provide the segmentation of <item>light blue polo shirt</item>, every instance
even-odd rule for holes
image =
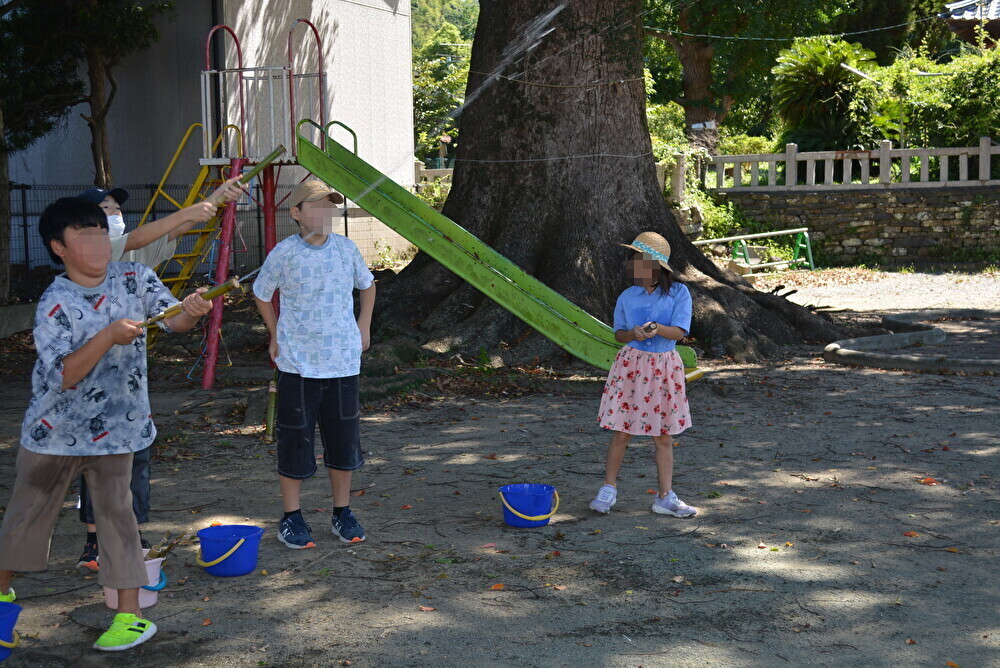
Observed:
[[[692,314],[692,302],[689,290],[684,284],[674,282],[666,295],[659,286],[651,293],[641,286],[633,286],[625,290],[618,298],[614,314],[614,331],[629,330],[651,321],[681,328],[685,334],[689,333]],[[677,342],[660,336],[643,341],[632,341],[626,344],[636,349],[648,352],[668,352],[674,350]]]

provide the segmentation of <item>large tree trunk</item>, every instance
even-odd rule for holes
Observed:
[[[110,156],[110,145],[107,126],[107,115],[116,93],[117,87],[116,81],[111,74],[111,66],[105,63],[99,47],[89,46],[86,49],[86,57],[89,88],[87,99],[91,115],[80,114],[88,124],[91,134],[91,147],[94,170],[94,185],[103,188],[109,188],[114,184]],[[112,85],[109,93],[106,89],[106,81]]]
[[[561,4],[534,0],[483,0],[472,55],[466,107],[461,117],[462,135],[451,193],[443,212],[560,293],[607,322],[619,293],[630,284],[624,272],[628,252],[620,246],[645,230],[657,230],[672,243],[672,264],[693,291],[695,307],[693,333],[714,354],[746,359],[773,351],[773,344],[833,339],[836,333],[827,321],[783,299],[757,292],[734,274],[724,274],[684,237],[658,187],[646,121],[643,77],[641,6],[640,0],[594,0],[565,3],[548,26],[553,31],[535,41],[525,36],[539,26],[526,24]],[[424,254],[420,255],[383,289],[378,326],[384,334],[407,332],[441,351],[505,350],[507,360],[552,355],[554,347],[513,316]]]
[[[10,296],[10,253],[11,219],[9,176],[9,159],[4,142],[5,130],[2,108],[0,108],[0,306],[6,305]]]

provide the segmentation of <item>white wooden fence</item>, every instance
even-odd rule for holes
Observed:
[[[1000,154],[1000,146],[993,145],[989,137],[982,137],[977,147],[918,149],[893,149],[891,141],[882,141],[879,150],[798,152],[796,144],[787,144],[785,153],[713,156],[700,172],[703,187],[719,192],[730,192],[853,189],[899,189],[925,187],[951,187],[1000,185],[1000,178],[992,178],[991,166],[1000,163],[992,157]]]

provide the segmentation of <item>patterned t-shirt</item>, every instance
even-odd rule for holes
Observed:
[[[32,376],[33,396],[26,413],[22,428],[21,445],[29,450],[44,454],[67,456],[85,456],[119,454],[146,449],[153,441],[157,432],[152,421],[147,389],[146,339],[145,332],[128,345],[114,345],[76,386],[63,390],[63,359],[81,347],[107,325],[121,318],[141,321],[158,314],[178,301],[147,266],[136,263],[110,263],[103,285],[86,289],[60,274],[43,294],[36,311],[34,338],[38,358]]]
[[[353,289],[363,290],[371,286],[374,279],[355,243],[344,236],[330,234],[321,246],[312,245],[296,234],[277,244],[267,257],[253,288],[255,296],[262,301],[271,301],[276,289],[280,291],[280,311],[277,326],[278,356],[275,363],[282,372],[294,373],[307,378],[341,378],[359,374],[362,348],[360,331],[354,316]]]

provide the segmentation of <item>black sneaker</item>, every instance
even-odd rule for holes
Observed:
[[[311,535],[311,529],[306,523],[300,513],[296,513],[281,520],[279,524],[279,528],[278,539],[288,547],[297,550],[316,547]]]
[[[99,568],[98,557],[99,556],[98,545],[96,542],[87,542],[83,552],[76,567],[78,571],[89,572],[98,572]]]
[[[349,543],[354,543],[363,542],[366,538],[365,532],[363,528],[356,519],[351,509],[346,507],[339,516],[335,514],[332,520],[331,530],[334,535],[339,537],[342,542]]]

